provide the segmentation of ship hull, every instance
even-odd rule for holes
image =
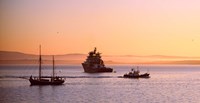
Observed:
[[[58,80],[52,81],[46,80],[42,79],[44,80],[39,80],[29,79],[29,80],[32,86],[33,85],[62,85],[64,82],[64,80]]]
[[[109,72],[113,72],[113,69],[112,68],[104,67],[94,68],[90,67],[87,65],[83,63],[82,62],[82,67],[83,65],[84,72],[89,73],[98,73]]]
[[[146,73],[144,74],[138,75],[134,75],[126,74],[122,77],[126,78],[150,78],[149,74],[150,75],[151,74]]]

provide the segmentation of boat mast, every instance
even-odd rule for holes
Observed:
[[[41,44],[39,47],[39,80],[41,80],[41,61],[42,63],[41,54]]]
[[[53,79],[54,81],[55,71],[55,66],[54,55],[53,56]]]

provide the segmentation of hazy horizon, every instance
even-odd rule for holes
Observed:
[[[156,55],[145,56],[129,55],[102,55],[102,58],[106,64],[186,64],[199,65],[200,63],[200,57],[186,57],[174,56]],[[28,54],[20,52],[14,52],[4,51],[0,51],[0,64],[38,64],[38,54]],[[74,53],[72,54],[65,54],[55,55],[56,63],[59,64],[80,64],[86,60],[88,54],[80,54]],[[46,64],[51,64],[52,62],[52,55],[47,55],[43,54],[42,57],[43,63]]]

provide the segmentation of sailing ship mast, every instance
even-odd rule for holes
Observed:
[[[39,47],[39,80],[41,80],[41,61],[42,63],[41,54],[41,44]]]
[[[54,81],[55,71],[55,67],[54,64],[55,66],[54,56],[53,54],[53,74],[52,81]]]

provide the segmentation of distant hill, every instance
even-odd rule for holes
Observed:
[[[38,55],[31,54],[27,54],[19,52],[5,51],[0,51],[0,60],[34,60],[38,59]],[[60,60],[73,59],[71,58],[76,59],[82,57],[86,57],[86,54],[81,54],[75,53],[73,54],[68,54],[58,55],[54,55],[57,60]],[[47,60],[51,60],[52,59],[52,55],[42,55],[42,58]]]
[[[36,55],[31,54],[27,54],[19,52],[5,51],[0,51],[0,60],[14,60],[27,59],[35,59],[39,57]]]
[[[105,64],[191,64],[196,65],[200,64],[200,57],[190,57],[174,56],[156,55],[145,56],[127,55],[102,55],[102,59],[104,60]],[[19,52],[5,51],[0,51],[0,64],[38,64],[38,55],[32,54],[28,54]],[[71,54],[55,55],[55,60],[57,64],[81,64],[87,58],[87,54],[73,53]],[[44,64],[51,64],[52,62],[52,55],[42,55],[42,59]]]
[[[4,51],[0,51],[0,64],[34,64],[38,62],[38,57],[39,59],[38,55],[22,53],[20,52]],[[83,62],[86,57],[86,54],[82,54],[75,53],[71,54],[67,54],[59,55],[54,55],[57,63],[65,64],[70,63],[70,64],[72,63],[74,64]],[[47,64],[52,62],[52,55],[42,55],[42,59],[44,63],[48,63]]]

